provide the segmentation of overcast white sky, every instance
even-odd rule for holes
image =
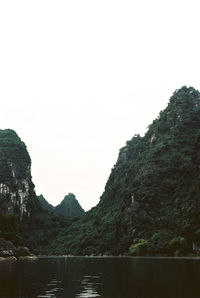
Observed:
[[[158,116],[160,110],[165,108],[174,90],[184,85],[200,88],[200,19],[199,15],[200,7],[199,1],[171,1],[153,0],[149,1],[85,0],[53,1],[49,0],[19,1],[1,0],[0,5],[0,98],[1,106],[0,129],[9,128],[14,129],[26,144],[32,160],[32,175],[37,194],[42,193],[49,202],[54,205],[58,204],[68,192],[73,192],[82,206],[87,210],[98,203],[111,170],[117,159],[119,149],[136,133],[144,134],[149,124]]]

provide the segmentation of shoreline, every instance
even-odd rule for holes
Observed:
[[[162,259],[171,260],[195,260],[200,261],[200,256],[179,256],[181,257],[176,256],[172,257],[174,256],[113,256],[109,255],[97,256],[87,256],[63,255],[32,255],[30,256],[20,256],[16,257],[14,256],[4,257],[0,257],[0,263],[8,262],[36,260],[46,259],[65,258],[78,258],[105,259],[111,258],[114,259],[129,259],[152,260],[158,260]]]
[[[64,255],[39,255],[41,256],[36,256],[38,260],[39,259],[56,258],[91,258],[95,259],[106,258],[114,258],[121,259],[119,258],[126,259],[181,259],[200,260],[200,256],[179,256],[181,257],[175,256],[110,256],[112,255],[108,256],[105,255],[101,256],[86,256]]]
[[[39,258],[36,256],[20,256],[18,257],[12,256],[8,257],[0,257],[0,263],[3,262],[12,262],[24,260],[36,260]]]

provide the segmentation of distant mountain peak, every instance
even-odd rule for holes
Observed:
[[[68,193],[68,195],[65,195],[64,199],[63,200],[63,201],[68,200],[74,200],[75,199],[76,201],[76,198],[74,194],[72,193]]]
[[[60,204],[55,207],[55,210],[57,214],[64,216],[68,216],[72,217],[80,215],[84,213],[85,212],[81,206],[80,205],[78,201],[73,193],[68,193],[68,195],[66,195]]]
[[[51,212],[55,213],[54,211],[55,207],[48,203],[48,202],[41,193],[38,197],[37,195],[37,197],[43,208],[44,209],[46,209]]]
[[[73,193],[68,193],[61,202],[60,204],[55,207],[54,207],[50,204],[48,202],[43,196],[43,195],[38,196],[38,200],[39,200],[43,208],[48,210],[56,215],[59,215],[67,217],[71,217],[78,216],[84,213],[85,212],[81,206]]]

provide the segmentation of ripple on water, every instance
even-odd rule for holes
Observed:
[[[75,296],[77,298],[81,298],[99,297],[101,296],[97,293],[96,288],[100,283],[96,282],[96,279],[98,282],[99,276],[93,276],[85,275],[81,283],[82,289],[81,293],[80,293]]]
[[[59,285],[61,282],[56,279],[52,279],[47,285],[47,289],[46,289],[44,294],[37,295],[37,298],[47,298],[56,297],[56,294],[62,292],[60,291],[65,290],[61,287],[59,287]]]

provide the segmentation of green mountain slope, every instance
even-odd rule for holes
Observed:
[[[192,252],[192,247],[198,247],[200,243],[200,182],[199,178],[200,170],[200,93],[193,88],[182,87],[173,94],[167,107],[150,126],[144,137],[135,135],[120,151],[118,159],[112,170],[98,205],[63,231],[52,245],[53,252],[58,253],[85,254],[102,254],[106,253],[115,254],[155,255],[162,254],[173,255],[186,254]]]
[[[53,206],[50,204],[48,202],[43,196],[44,195],[41,195],[37,196],[37,197],[40,203],[44,210],[48,210],[50,212],[55,213],[55,209],[54,206]]]
[[[65,233],[65,231],[74,221],[78,220],[78,212],[74,207],[73,202],[71,206],[72,208],[72,215],[70,212],[70,207],[68,203],[65,210],[65,204],[60,210],[60,215],[57,211],[56,208],[49,204],[42,195],[41,195],[32,200],[31,213],[30,217],[25,216],[20,224],[20,231],[23,244],[24,245],[30,248],[33,253],[38,254],[43,254],[47,255],[52,253],[52,244],[57,236],[58,238],[60,234]],[[69,203],[72,201],[69,197]],[[75,207],[77,207],[76,203]]]
[[[77,200],[74,194],[70,193],[69,194],[65,196],[65,197],[60,204],[55,207],[55,212],[58,216],[59,215],[67,217],[71,217],[78,216],[84,213],[84,211]]]
[[[38,199],[42,206],[44,210],[47,210],[51,212],[55,215],[67,217],[72,217],[79,216],[85,212],[80,205],[76,198],[74,194],[70,193],[69,194],[65,196],[61,203],[55,207],[48,203],[48,202],[43,196],[43,195],[38,196]]]
[[[23,245],[28,247],[33,253],[38,254],[44,254],[46,255],[51,253],[51,246],[56,236],[58,236],[62,231],[62,230],[67,228],[71,224],[70,219],[59,216],[54,215],[51,211],[44,209],[37,198],[33,202],[31,212],[31,217],[24,217],[20,224],[20,233],[22,240]]]

